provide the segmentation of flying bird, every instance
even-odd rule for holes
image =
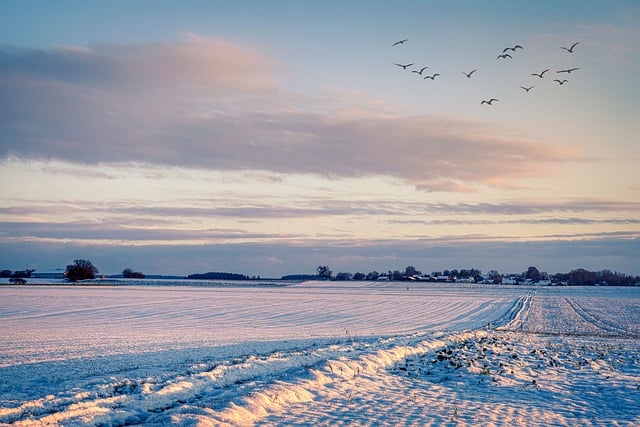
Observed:
[[[520,87],[528,93],[533,87],[534,87],[536,86],[531,86],[527,88],[528,87],[521,86]]]
[[[579,70],[581,68],[576,67],[574,68],[573,68],[562,70],[557,71],[556,73],[566,73],[570,74],[573,71]]]
[[[414,70],[411,71],[414,73],[418,73],[416,74],[422,75],[422,73],[429,67],[427,66],[423,67],[422,67],[420,71]]]
[[[492,98],[488,100],[482,100],[481,102],[481,106],[482,104],[493,105],[491,104],[495,101],[499,101],[499,100],[495,98]]]
[[[562,80],[556,79],[553,81],[560,83],[558,84],[562,85],[567,82],[569,81],[565,79]]]
[[[576,42],[569,48],[565,47],[561,47],[561,49],[563,49],[570,53],[574,53],[574,49],[579,43],[580,42]]]
[[[536,76],[540,78],[543,78],[543,76],[547,71],[548,73],[549,69],[546,69],[541,72],[539,73],[533,73],[530,75],[535,76]]]
[[[399,41],[398,41],[394,43],[393,43],[392,47],[398,45],[403,44],[408,41],[408,39],[404,39]]]
[[[478,70],[475,69],[473,70],[468,73],[464,72],[465,71],[461,72],[468,78],[471,78],[471,75]]]
[[[429,79],[434,80],[435,78],[436,77],[441,75],[438,73],[433,74],[432,76],[428,76],[428,75],[423,78],[425,79]]]
[[[497,59],[504,59],[508,57],[508,58],[512,58],[512,56],[511,55],[507,53],[508,54],[502,54],[497,56]]]
[[[410,63],[405,65],[397,63],[393,63],[396,65],[400,67],[401,67],[406,70],[409,67],[413,65],[414,65],[414,63]]]
[[[510,47],[504,48],[502,52],[504,53],[510,50],[514,52],[519,48],[519,49],[523,49],[523,47],[519,45],[515,45],[514,47]]]

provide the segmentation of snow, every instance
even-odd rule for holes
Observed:
[[[529,287],[458,284],[371,282],[309,282],[266,286],[133,284],[115,286],[94,285],[0,286],[0,424],[27,425],[302,425],[565,425],[640,426],[640,288]]]

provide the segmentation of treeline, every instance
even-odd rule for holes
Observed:
[[[0,278],[30,278],[32,274],[35,270],[33,269],[14,271],[7,269],[5,269],[0,271]]]
[[[146,275],[140,272],[132,270],[131,268],[125,268],[122,273],[123,278],[130,278],[143,279],[147,276]]]
[[[205,273],[189,274],[186,279],[201,280],[252,280],[252,277],[246,275],[234,273],[220,272],[209,272]],[[260,277],[253,277],[256,279]]]
[[[595,285],[612,286],[631,286],[640,285],[640,276],[632,276],[616,272],[613,272],[607,269],[595,272],[580,268],[573,270],[568,273],[558,273],[551,276],[552,280],[570,285],[582,285],[591,286]]]
[[[566,273],[558,273],[551,275],[532,266],[522,273],[503,274],[494,269],[484,273],[477,268],[459,269],[453,268],[440,271],[434,271],[429,274],[421,272],[412,266],[408,266],[403,270],[389,270],[385,272],[372,271],[368,273],[356,272],[341,272],[335,273],[326,265],[316,267],[316,274],[294,274],[282,276],[280,280],[298,281],[311,280],[358,281],[418,281],[441,282],[459,282],[493,284],[529,284],[552,285],[587,286],[601,285],[606,286],[640,286],[640,277],[612,271],[608,269],[597,271],[590,271],[583,268],[574,269]],[[76,259],[73,264],[69,264],[63,274],[68,281],[72,282],[95,278],[98,270],[89,260],[81,259]],[[242,274],[226,272],[192,273],[185,278],[195,280],[263,280],[258,276],[250,276]],[[13,271],[6,269],[0,271],[0,278],[9,278],[12,283],[26,283],[27,278],[38,277],[36,271],[32,269]],[[141,279],[147,277],[142,273],[125,267],[121,277]]]
[[[289,275],[281,276],[281,280],[290,281],[300,281],[317,280],[321,280],[320,276],[312,274],[293,274]]]
[[[423,273],[412,266],[407,266],[403,271],[397,270],[380,273],[376,271],[365,273],[338,272],[334,274],[328,266],[320,266],[316,269],[317,274],[308,277],[321,280],[347,281],[352,280],[359,281],[363,280],[372,281],[382,280],[395,281],[461,282],[466,282],[490,284],[533,284],[579,286],[640,286],[640,277],[612,271],[607,269],[599,271],[590,271],[582,268],[574,269],[567,273],[558,273],[551,275],[532,266],[522,273],[515,273],[502,274],[495,269],[483,274],[481,270],[475,268],[463,269],[446,269],[442,271],[434,271],[429,274]]]
[[[368,273],[358,272],[353,273],[349,272],[339,272],[334,274],[332,270],[327,266],[318,266],[316,270],[318,274],[313,277],[322,280],[327,280],[346,281],[351,280],[360,281],[364,280],[369,281],[385,280],[392,281],[450,281],[456,279],[461,279],[477,281],[483,280],[482,272],[474,268],[457,270],[455,269],[440,271],[435,271],[430,274],[423,273],[412,266],[408,266],[403,270],[389,270],[385,272],[372,271]]]

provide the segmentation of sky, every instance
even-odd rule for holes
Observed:
[[[455,267],[518,273],[533,265],[552,274],[582,268],[640,274],[640,120],[640,4],[636,1],[322,1],[4,1],[0,3],[0,268],[49,270],[64,267],[76,258],[90,259],[104,275],[130,268],[150,274],[184,274],[223,270],[264,277],[313,273],[320,264],[337,272],[402,270],[409,264],[426,273]]]

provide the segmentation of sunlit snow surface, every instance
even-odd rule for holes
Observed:
[[[418,283],[358,282],[307,282],[283,286],[149,286],[0,286],[0,424],[31,425],[389,425],[599,425],[640,425],[640,288],[538,288]]]

